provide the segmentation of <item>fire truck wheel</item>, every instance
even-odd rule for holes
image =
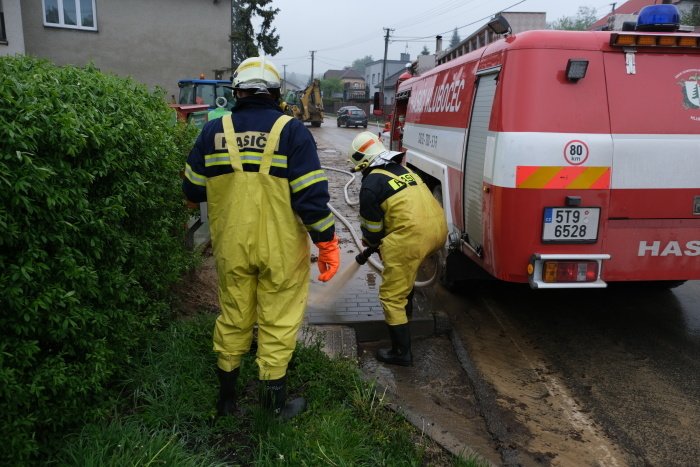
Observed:
[[[453,292],[457,290],[459,286],[458,282],[449,278],[447,275],[446,260],[448,252],[447,247],[444,247],[436,253],[439,266],[439,279],[441,284],[449,291]],[[432,193],[434,197],[444,210],[442,188],[440,184],[436,184],[432,189]]]
[[[435,199],[437,200],[440,205],[444,209],[442,192],[442,188],[440,184],[437,184],[436,186],[432,188],[432,193]]]

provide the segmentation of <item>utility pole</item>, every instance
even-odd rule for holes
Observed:
[[[611,13],[612,14],[614,14],[616,5],[616,3],[612,3],[610,4],[612,8]]]
[[[311,55],[311,76],[310,78],[309,83],[310,85],[313,81],[314,77],[314,55],[316,51],[310,51]]]
[[[234,0],[231,0],[230,5],[231,14],[230,21],[231,22],[230,27],[230,34],[229,38],[230,46],[231,73],[232,77],[235,70],[234,67],[234,43],[233,38],[234,26]]]
[[[286,69],[287,65],[285,64],[281,66],[283,66],[283,78],[282,95],[283,97],[286,93]]]
[[[383,63],[382,70],[382,74],[380,78],[380,96],[381,100],[382,112],[383,113],[385,103],[384,96],[384,86],[386,71],[386,63],[388,50],[388,46],[390,34],[394,29],[382,28],[386,31],[385,38],[385,45]]]

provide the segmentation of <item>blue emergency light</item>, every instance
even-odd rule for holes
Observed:
[[[680,16],[678,8],[674,5],[668,4],[661,4],[659,5],[650,5],[643,8],[638,15],[636,29],[638,31],[675,31],[679,29],[680,25]]]

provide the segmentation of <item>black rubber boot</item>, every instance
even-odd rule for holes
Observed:
[[[379,349],[376,356],[378,360],[385,363],[406,366],[412,366],[412,360],[410,330],[410,325],[407,323],[402,325],[388,326],[392,345],[391,349]]]
[[[414,296],[415,288],[412,288],[411,291],[407,297],[407,303],[405,307],[405,309],[406,315],[409,320],[412,318],[413,308],[413,298]]]
[[[218,416],[223,416],[232,415],[236,408],[236,384],[239,372],[239,367],[230,372],[224,371],[217,367],[216,370],[217,375],[220,385],[219,396],[216,405]]]
[[[261,405],[265,408],[271,410],[273,414],[283,420],[288,420],[301,413],[306,409],[306,402],[304,398],[300,397],[287,402],[286,380],[286,376],[277,380],[262,381],[263,387],[262,391]]]

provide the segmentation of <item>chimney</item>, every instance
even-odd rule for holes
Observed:
[[[438,35],[437,37],[436,35],[436,54],[440,53],[442,50],[442,36]]]

